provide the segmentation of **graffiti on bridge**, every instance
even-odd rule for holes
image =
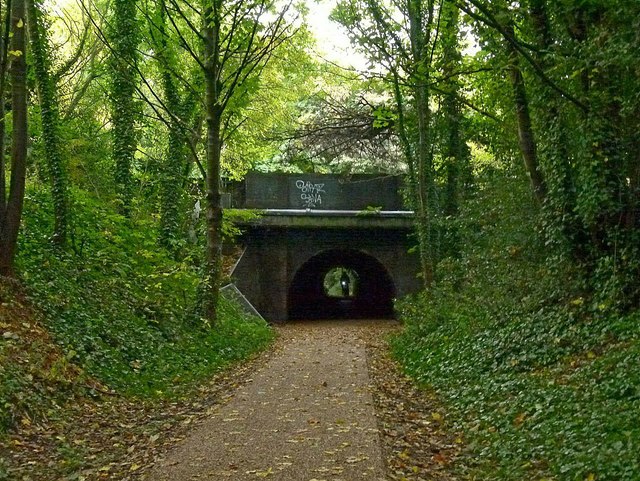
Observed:
[[[300,198],[302,202],[302,206],[305,208],[315,208],[322,204],[322,194],[326,194],[324,189],[325,183],[313,183],[309,181],[297,180],[295,184],[297,189],[300,191]]]

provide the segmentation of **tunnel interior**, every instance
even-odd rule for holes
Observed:
[[[314,319],[347,319],[360,318],[381,319],[394,317],[393,302],[395,295],[395,286],[384,266],[374,257],[356,250],[328,250],[309,259],[295,274],[288,293],[288,316],[289,320]]]

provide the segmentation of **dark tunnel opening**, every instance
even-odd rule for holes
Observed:
[[[393,302],[396,292],[394,283],[383,265],[374,257],[356,250],[329,250],[312,257],[297,271],[290,286],[288,296],[288,316],[289,320],[316,319],[382,319],[394,317]]]

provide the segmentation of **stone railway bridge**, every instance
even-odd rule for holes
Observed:
[[[251,173],[226,198],[227,207],[239,209],[255,209],[261,211],[259,217],[239,223],[244,233],[240,238],[244,250],[231,275],[234,284],[265,319],[276,322],[299,319],[393,318],[393,299],[419,289],[417,255],[409,253],[413,244],[409,238],[413,222],[413,212],[403,210],[400,192],[401,182],[398,177],[365,175],[352,176],[347,179],[334,175],[304,174],[265,174]]]

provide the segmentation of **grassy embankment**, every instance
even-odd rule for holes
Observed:
[[[495,179],[483,186],[465,205],[461,217],[463,255],[441,266],[442,282],[431,294],[405,300],[400,307],[406,327],[403,334],[393,341],[394,352],[411,376],[436,391],[447,407],[450,426],[464,433],[470,456],[459,466],[471,480],[520,480],[640,481],[640,312],[619,312],[609,303],[606,288],[591,298],[580,292],[577,272],[570,265],[548,262],[535,233],[535,209],[520,202],[526,195],[527,183]]]
[[[51,215],[43,196],[31,192],[27,200],[19,263],[22,288],[2,281],[0,289],[0,438],[8,432],[52,416],[63,415],[66,402],[104,394],[147,400],[176,397],[192,388],[229,363],[243,359],[266,347],[273,338],[272,330],[262,321],[248,318],[234,305],[222,299],[220,309],[220,322],[214,327],[207,326],[195,313],[199,276],[191,261],[176,262],[156,246],[154,228],[141,222],[130,222],[93,200],[78,194],[74,206],[74,235],[67,253],[55,252],[47,240],[51,225]]]

